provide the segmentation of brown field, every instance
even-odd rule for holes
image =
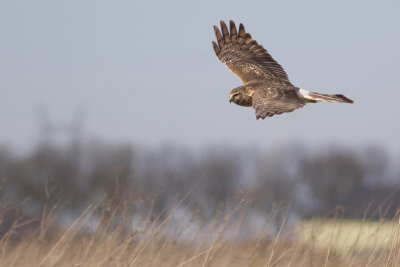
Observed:
[[[282,210],[278,227],[271,226],[278,220],[270,220],[253,235],[246,223],[247,217],[246,206],[240,204],[217,214],[213,220],[199,224],[197,219],[193,217],[187,218],[180,215],[179,204],[167,214],[154,218],[146,215],[140,216],[126,212],[126,204],[111,208],[92,205],[78,218],[64,229],[56,227],[54,222],[58,219],[56,213],[50,212],[36,224],[34,231],[19,231],[33,222],[16,220],[0,241],[0,266],[7,266],[341,266],[400,266],[399,226],[398,222],[381,222],[330,220],[317,219],[299,222],[293,226],[287,226],[287,208]],[[277,218],[278,212],[274,211],[269,216]]]

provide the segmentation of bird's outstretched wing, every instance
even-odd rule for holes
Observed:
[[[217,42],[212,41],[213,48],[217,56],[228,68],[232,72],[241,79],[244,84],[245,84],[253,80],[263,80],[278,81],[290,84],[289,78],[281,65],[274,60],[267,50],[257,43],[257,41],[253,40],[250,34],[246,32],[243,24],[239,24],[239,30],[237,31],[235,24],[231,19],[230,24],[230,31],[229,31],[225,22],[221,20],[221,31],[215,26],[214,26]]]
[[[306,103],[301,99],[297,95],[296,90],[281,88],[274,87],[272,88],[263,89],[255,91],[252,97],[252,104],[256,114],[256,119],[262,118],[271,117],[276,114],[282,114],[280,113],[290,112],[296,109],[304,107]]]

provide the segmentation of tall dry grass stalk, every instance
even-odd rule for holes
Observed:
[[[387,246],[375,241],[364,247],[359,245],[365,242],[364,231],[371,224],[366,220],[362,220],[351,229],[346,228],[348,223],[336,218],[325,220],[317,219],[299,223],[295,228],[288,224],[290,205],[282,206],[270,211],[263,227],[256,229],[249,229],[250,212],[251,206],[241,198],[233,204],[222,206],[210,221],[201,219],[199,214],[195,213],[185,197],[179,201],[169,210],[164,210],[154,217],[151,206],[147,211],[131,207],[139,204],[128,202],[118,202],[113,198],[105,204],[93,203],[73,222],[65,228],[60,227],[60,219],[53,208],[47,208],[41,220],[25,231],[18,230],[34,221],[16,219],[7,232],[2,235],[0,241],[0,266],[224,266],[400,266],[400,241],[399,237],[400,223],[393,228],[394,222],[391,222],[390,235]],[[340,235],[349,231],[356,235],[346,246],[341,244]],[[375,229],[369,233],[372,237],[377,237],[382,229],[388,227],[387,222],[378,222]]]

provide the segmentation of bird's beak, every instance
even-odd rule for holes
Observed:
[[[229,101],[231,104],[232,100],[232,95],[230,95],[229,97]]]

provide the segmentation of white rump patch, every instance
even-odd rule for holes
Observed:
[[[300,88],[299,91],[300,95],[304,97],[305,99],[316,100],[315,98],[310,95],[310,91],[303,89]]]

